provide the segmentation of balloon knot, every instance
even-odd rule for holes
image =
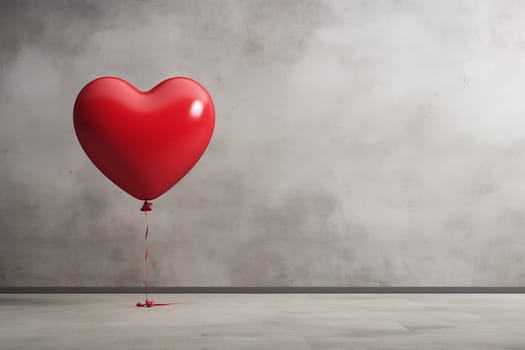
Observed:
[[[152,211],[152,203],[147,201],[148,200],[145,200],[141,209],[140,210],[144,212],[147,212]]]

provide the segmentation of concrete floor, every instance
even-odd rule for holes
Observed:
[[[242,294],[204,294],[156,295],[153,299],[159,302],[178,301],[178,305],[148,309],[135,308],[134,303],[142,298],[138,295],[92,294],[61,295],[35,294],[22,295],[0,294],[0,349],[226,349],[432,349],[525,349],[525,295],[507,294],[476,295],[456,294],[414,294],[410,295],[390,294]]]

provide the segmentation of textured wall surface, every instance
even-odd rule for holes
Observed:
[[[525,284],[525,2],[507,1],[146,1],[0,1],[0,286],[130,286],[142,284],[144,220],[138,203],[103,177],[82,152],[72,128],[72,107],[76,94],[89,80],[102,75],[121,76],[145,91],[169,76],[190,76],[204,84],[214,98],[217,116],[216,130],[208,151],[185,179],[155,202],[150,221],[152,280],[155,285],[182,286],[421,286],[425,285],[512,286]]]

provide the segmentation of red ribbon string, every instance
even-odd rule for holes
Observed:
[[[147,212],[152,211],[152,203],[146,200],[140,210],[144,212],[146,228],[145,231],[145,252],[144,256],[145,266],[144,282],[145,290],[145,303],[137,302],[136,305],[138,307],[145,307],[164,306],[168,306],[176,303],[156,303],[149,299],[148,292],[149,271],[148,256],[149,258],[148,241],[149,225],[148,223]]]

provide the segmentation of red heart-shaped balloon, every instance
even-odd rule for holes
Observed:
[[[167,79],[148,91],[142,92],[124,80],[114,77],[103,77],[91,81],[82,89],[77,97],[74,108],[74,126],[79,142],[89,158],[105,176],[129,194],[140,200],[153,200],[176,184],[197,162],[207,147],[213,133],[215,113],[212,99],[203,86],[191,79],[179,77]]]

